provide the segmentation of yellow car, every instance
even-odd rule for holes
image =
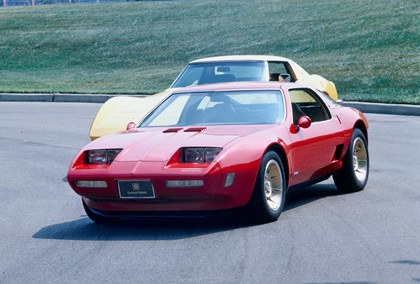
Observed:
[[[325,93],[334,100],[338,99],[337,91],[334,83],[318,75],[308,73],[303,68],[293,61],[284,57],[257,55],[235,55],[231,56],[226,56],[212,57],[195,60],[189,63],[179,75],[168,89],[163,92],[153,95],[145,97],[131,96],[120,96],[112,98],[105,102],[98,112],[91,126],[90,133],[90,138],[93,140],[104,135],[125,130],[129,122],[137,122],[141,119],[175,89],[190,86],[208,84],[213,84],[223,82],[248,81],[277,81],[294,82],[313,87]]]

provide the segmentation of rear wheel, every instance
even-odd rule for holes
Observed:
[[[254,191],[249,204],[249,213],[254,220],[263,223],[277,220],[282,212],[284,206],[286,191],[286,183],[284,169],[282,162],[278,155],[273,151],[269,151],[264,156],[260,165],[254,189]]]
[[[366,139],[362,131],[356,128],[353,132],[349,146],[344,158],[342,167],[337,171],[333,175],[334,182],[338,190],[345,193],[357,192],[363,190],[367,183],[369,172],[369,154]]]
[[[93,221],[97,223],[110,223],[115,221],[116,219],[112,217],[108,217],[98,213],[94,210],[89,207],[82,198],[82,201],[84,209],[88,217]]]

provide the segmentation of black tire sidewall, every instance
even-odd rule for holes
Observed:
[[[369,175],[369,169],[370,165],[369,158],[368,145],[364,134],[360,129],[356,128],[353,132],[351,138],[347,151],[343,160],[343,164],[341,169],[334,173],[333,177],[337,187],[340,191],[347,192],[355,192],[363,190],[367,183]],[[356,174],[353,168],[353,159],[354,143],[357,138],[360,138],[363,142],[366,150],[367,170],[365,179],[361,182],[356,176]]]
[[[286,188],[286,184],[285,175],[283,164],[277,153],[273,151],[269,151],[264,155],[259,168],[257,177],[252,198],[251,197],[252,212],[253,216],[257,217],[258,221],[267,222],[274,221],[278,219],[283,209],[285,201]],[[278,163],[282,177],[283,186],[282,191],[282,198],[280,206],[276,210],[272,210],[269,206],[267,202],[264,189],[265,169],[267,164],[270,160],[274,160]]]

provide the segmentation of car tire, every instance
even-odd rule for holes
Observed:
[[[93,221],[97,223],[111,223],[115,221],[116,219],[112,217],[108,217],[97,213],[88,206],[82,198],[82,201],[84,209],[88,217]]]
[[[286,191],[286,181],[283,164],[277,153],[273,151],[269,151],[264,156],[260,165],[254,188],[254,190],[249,203],[248,213],[252,220],[262,223],[272,222],[278,219],[283,209],[285,201]]]
[[[356,128],[353,132],[351,138],[347,151],[343,159],[342,167],[333,174],[333,180],[338,190],[344,193],[350,193],[363,190],[367,183],[369,172],[369,156],[367,142],[364,134],[360,129]]]

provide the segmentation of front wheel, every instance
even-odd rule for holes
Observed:
[[[268,151],[264,156],[260,165],[253,193],[249,205],[248,212],[254,220],[264,223],[274,221],[278,219],[284,207],[286,191],[286,182],[283,164],[276,152],[272,151]]]
[[[356,128],[353,132],[348,149],[343,159],[342,167],[333,174],[334,183],[339,191],[346,193],[361,191],[366,186],[369,174],[369,156],[367,144],[365,136],[361,130]]]

